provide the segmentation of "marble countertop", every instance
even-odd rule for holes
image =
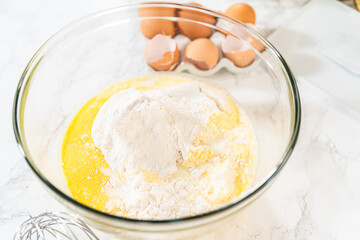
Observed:
[[[255,202],[244,210],[242,215],[219,231],[200,239],[360,239],[360,173],[360,117],[349,117],[334,100],[305,82],[299,82],[303,112],[301,130],[297,146],[284,170],[270,189]],[[19,1],[3,0],[0,4],[0,81],[0,147],[2,167],[0,169],[0,230],[2,239],[11,239],[18,226],[31,215],[35,215],[47,211],[65,211],[63,207],[44,190],[18,151],[12,129],[12,101],[18,81],[23,70],[35,51],[54,33],[63,26],[83,15],[118,5],[120,1],[112,0],[103,1],[39,0],[17,0]],[[259,29],[266,36],[290,20],[307,0],[252,0],[251,3],[257,11]],[[234,1],[204,1],[199,2],[210,8],[223,10]]]

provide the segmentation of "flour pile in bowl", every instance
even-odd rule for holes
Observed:
[[[254,175],[256,160],[256,145],[254,133],[248,118],[236,105],[228,94],[222,90],[200,82],[179,78],[156,77],[156,78],[130,80],[128,84],[116,85],[94,98],[89,106],[98,109],[96,115],[90,111],[93,122],[90,132],[84,133],[83,138],[89,138],[88,148],[101,153],[96,159],[106,162],[100,169],[102,176],[96,178],[98,183],[101,179],[101,187],[99,191],[92,190],[91,195],[102,197],[104,204],[94,202],[93,206],[107,212],[126,217],[140,219],[164,220],[196,215],[210,211],[235,198],[250,187]],[[105,102],[102,96],[108,96]],[[68,150],[75,150],[72,145]],[[84,192],[89,189],[84,186]],[[95,103],[103,100],[102,104]],[[81,186],[77,185],[76,190]]]

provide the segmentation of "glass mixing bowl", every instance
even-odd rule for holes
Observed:
[[[62,29],[47,41],[36,53],[27,66],[22,76],[15,96],[13,118],[16,138],[24,157],[36,175],[57,200],[74,212],[82,216],[87,223],[101,230],[126,239],[164,239],[187,238],[215,229],[234,215],[264,192],[273,182],[286,163],[296,143],[300,122],[300,100],[295,80],[288,66],[277,50],[263,37],[251,27],[223,14],[195,6],[171,3],[131,3],[122,6],[90,15],[77,21]],[[236,199],[216,210],[200,215],[165,221],[150,221],[129,219],[101,212],[77,202],[68,191],[61,168],[60,151],[65,131],[75,114],[86,101],[111,84],[128,79],[134,76],[155,73],[147,65],[143,56],[144,45],[148,40],[141,34],[140,21],[148,19],[163,19],[174,23],[181,18],[174,16],[158,15],[139,17],[138,9],[151,7],[191,10],[195,13],[205,13],[217,19],[216,24],[210,24],[188,19],[181,20],[208,27],[219,36],[224,32],[240,39],[256,52],[256,59],[250,66],[231,71],[234,67],[229,65],[216,72],[187,71],[170,73],[185,75],[217,85],[228,91],[247,114],[253,125],[256,134],[258,146],[258,164],[252,188]],[[258,52],[248,41],[253,38],[261,42],[265,47],[264,52]],[[233,31],[234,27],[241,30],[241,34]]]

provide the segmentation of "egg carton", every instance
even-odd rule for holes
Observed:
[[[259,63],[260,61],[257,57],[250,65],[243,67],[238,67],[230,60],[223,55],[221,47],[221,43],[225,40],[225,36],[222,33],[216,32],[210,37],[211,42],[212,40],[218,48],[220,54],[219,57],[219,61],[215,67],[211,69],[207,70],[201,70],[199,69],[189,62],[181,61],[172,72],[179,73],[190,73],[196,76],[204,77],[213,75],[222,70],[223,69],[230,72],[234,74],[239,74],[245,71],[250,71],[255,68]],[[181,59],[186,47],[191,41],[189,38],[183,35],[179,34],[174,39],[180,51]],[[148,69],[152,72],[158,72],[150,67]]]

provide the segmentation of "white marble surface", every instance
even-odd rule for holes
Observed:
[[[295,150],[284,170],[271,188],[254,203],[244,210],[237,220],[210,236],[205,236],[201,239],[360,239],[360,173],[360,117],[346,115],[339,106],[326,96],[306,83],[300,81],[299,86],[302,99],[303,115],[300,136]],[[65,209],[45,191],[18,152],[13,134],[11,120],[12,102],[17,83],[26,64],[36,50],[51,35],[61,27],[79,17],[95,11],[118,5],[120,1],[112,0],[103,1],[39,0],[1,0],[0,5],[0,135],[1,166],[0,171],[0,225],[1,239],[11,239],[16,229],[30,214],[34,215],[47,211],[60,211]],[[263,33],[267,35],[293,17],[305,0],[251,0],[258,14],[258,25]],[[223,10],[233,1],[205,1],[198,1],[211,8]]]

